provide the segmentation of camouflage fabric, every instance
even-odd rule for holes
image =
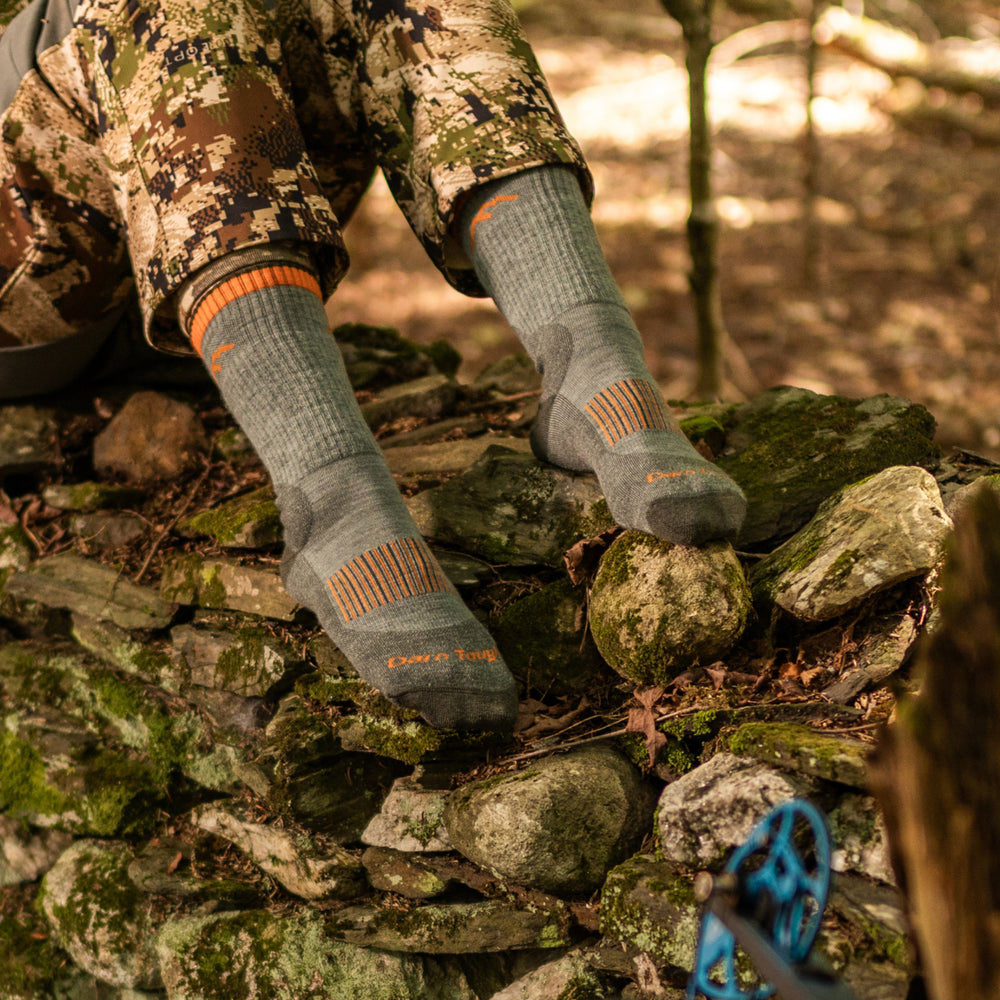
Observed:
[[[589,199],[591,182],[579,149],[568,135],[508,0],[201,0],[81,0],[65,37],[39,51],[0,119],[0,343],[36,343],[62,337],[120,309],[136,286],[144,320],[157,346],[178,346],[170,307],[177,288],[205,263],[239,247],[275,241],[309,243],[329,295],[348,266],[339,228],[349,216],[379,166],[412,228],[448,281],[467,294],[484,294],[449,227],[465,191],[493,178],[541,164],[564,163],[574,166]],[[73,0],[38,0],[11,25],[8,34],[41,3],[71,5]],[[8,64],[0,57],[0,92]]]

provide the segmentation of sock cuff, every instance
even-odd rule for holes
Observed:
[[[301,265],[284,263],[259,266],[233,275],[210,287],[192,309],[187,333],[196,352],[200,355],[202,341],[208,326],[223,308],[245,295],[275,287],[297,287],[313,293],[322,301],[322,294],[317,275]]]

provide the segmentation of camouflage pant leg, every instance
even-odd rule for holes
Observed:
[[[568,133],[509,0],[356,0],[355,6],[367,9],[359,61],[360,93],[368,135],[393,194],[431,258],[455,287],[468,294],[484,294],[457,240],[448,235],[462,194],[487,181],[542,164],[565,164],[575,169],[588,202],[592,196],[592,181],[579,147]]]
[[[44,37],[46,20],[44,8],[26,12],[0,39],[0,347],[51,343],[97,329],[83,338],[87,344],[99,343],[101,330],[106,333],[122,310],[132,287],[116,205],[97,144],[97,136],[79,110],[88,101],[70,75],[63,72],[63,50]]]
[[[307,151],[289,94],[280,45],[263,0],[127,0],[83,0],[76,14],[73,35],[98,116],[101,144],[128,234],[128,243],[143,314],[148,323],[186,278],[211,259],[245,245],[273,241],[310,243],[318,257],[327,293],[332,291],[347,264],[339,224]],[[167,315],[164,336],[174,331]]]
[[[482,293],[449,230],[456,202],[465,191],[494,177],[544,163],[566,163],[576,167],[589,197],[589,177],[578,149],[565,130],[507,0],[439,0],[439,6],[391,0],[82,0],[69,32],[36,59],[47,67],[43,96],[8,118],[5,132],[43,131],[42,137],[13,156],[33,178],[40,163],[75,196],[52,204],[64,230],[80,229],[76,244],[92,244],[90,254],[48,262],[51,301],[60,322],[75,330],[83,320],[74,296],[105,295],[118,303],[123,287],[122,224],[147,324],[187,277],[213,257],[249,243],[284,240],[310,243],[320,255],[326,290],[331,292],[346,265],[337,216],[347,217],[378,162],[417,235],[451,282],[471,294]],[[21,228],[43,232],[33,202]],[[17,204],[0,205],[0,221],[18,217]],[[158,344],[175,332],[169,317]],[[108,232],[105,247],[94,237]]]

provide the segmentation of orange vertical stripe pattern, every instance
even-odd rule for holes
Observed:
[[[192,318],[188,335],[195,350],[201,355],[201,344],[208,325],[225,306],[245,295],[268,288],[283,286],[299,287],[312,292],[322,299],[318,278],[307,270],[290,265],[266,266],[239,274],[222,282],[216,286],[201,300]]]
[[[450,583],[421,539],[401,538],[364,552],[347,563],[326,581],[345,622],[351,622],[367,612],[405,598],[433,592],[446,592],[453,589]]]
[[[671,429],[669,418],[664,408],[660,394],[656,388],[646,381],[629,379],[617,382],[595,396],[586,404],[585,409],[601,430],[611,447],[627,435],[643,429]]]

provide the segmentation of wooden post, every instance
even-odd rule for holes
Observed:
[[[888,728],[873,762],[873,786],[883,806],[900,881],[905,894],[931,1000],[995,1000],[1000,994],[1000,502],[994,492],[984,488],[958,525],[947,565],[941,577],[940,624],[921,644],[916,666],[923,690],[899,702],[896,722]]]

